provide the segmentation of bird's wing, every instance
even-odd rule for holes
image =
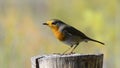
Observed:
[[[63,34],[67,36],[67,35],[72,36],[78,36],[83,39],[88,39],[84,41],[90,40],[91,41],[97,42],[104,45],[104,43],[90,38],[88,37],[80,31],[71,26],[67,27],[66,26],[63,30]]]
[[[67,27],[66,26],[63,30],[63,33],[68,35],[79,36],[82,38],[86,38],[87,36],[80,31],[75,28],[71,26]]]

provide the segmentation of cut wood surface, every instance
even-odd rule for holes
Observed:
[[[74,54],[67,54],[63,55],[59,54],[51,54],[49,55],[44,55],[36,56],[31,58],[32,66],[32,68],[102,68],[103,66],[103,54],[92,54],[88,55]]]

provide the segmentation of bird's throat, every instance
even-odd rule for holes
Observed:
[[[55,37],[61,41],[64,41],[65,38],[64,37],[63,33],[62,33],[57,29],[52,29],[53,33],[54,33]]]

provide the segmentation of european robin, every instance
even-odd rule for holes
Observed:
[[[53,20],[50,20],[45,23],[42,24],[45,25],[49,26],[52,30],[53,34],[57,37],[56,38],[63,42],[67,44],[72,48],[71,53],[72,53],[79,44],[79,43],[84,41],[85,42],[89,41],[93,41],[101,44],[104,45],[104,43],[93,39],[91,38],[90,38],[80,31],[73,27],[67,24],[60,20],[56,19],[51,19]],[[68,50],[71,48],[67,49],[64,53],[68,51]]]

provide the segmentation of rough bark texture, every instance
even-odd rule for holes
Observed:
[[[97,54],[93,55],[95,54],[90,55],[86,55],[74,54],[63,55],[57,54],[52,54],[50,55],[45,55],[33,57],[31,58],[32,64],[32,68],[102,68],[103,66],[103,54],[99,54],[95,55]]]

